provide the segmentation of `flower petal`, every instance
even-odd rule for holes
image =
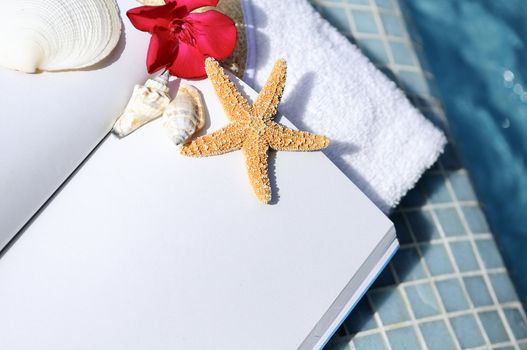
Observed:
[[[193,26],[196,41],[196,45],[203,54],[214,58],[218,60],[224,59],[230,56],[234,50],[236,45],[237,30],[234,23],[231,18],[215,10],[211,10],[201,13],[192,13],[184,18]]]
[[[202,79],[206,77],[205,64],[206,56],[201,53],[197,48],[182,41],[180,41],[176,58],[173,64],[169,68],[170,74],[177,77],[188,79]]]
[[[147,67],[148,73],[152,74],[162,68],[164,68],[171,64],[178,51],[178,45],[177,41],[171,40],[167,29],[160,27],[156,27],[153,33],[148,50],[147,61]]]
[[[185,6],[189,12],[202,7],[209,6],[216,7],[219,1],[220,0],[165,0],[165,2],[177,2],[178,6]]]
[[[172,14],[177,5],[176,2],[170,2],[165,5],[159,6],[143,6],[131,9],[127,11],[127,15],[134,26],[139,30],[152,33],[156,25],[161,26],[167,26],[172,16]]]

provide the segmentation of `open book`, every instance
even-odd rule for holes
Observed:
[[[184,158],[166,135],[158,119],[121,140],[108,133],[114,121],[124,107],[134,85],[147,79],[143,68],[148,36],[131,29],[127,22],[121,49],[101,68],[90,71],[29,75],[0,69],[3,112],[0,133],[0,248],[18,234],[0,258],[0,349],[248,349],[320,349],[378,275],[398,246],[392,223],[321,153],[279,153],[272,156],[272,182],[276,201],[271,205],[261,205],[254,197],[245,173],[245,165],[241,152],[201,159]],[[206,133],[226,125],[227,119],[209,81],[188,82],[201,90],[208,110]],[[121,11],[137,5],[133,0],[120,0]],[[257,94],[241,81],[237,83],[250,98]],[[285,117],[279,122],[292,127]]]

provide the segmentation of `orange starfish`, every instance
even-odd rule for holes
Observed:
[[[284,90],[286,78],[286,62],[282,59],[277,61],[269,78],[256,100],[252,105],[244,98],[216,60],[209,58],[206,62],[206,69],[208,76],[212,83],[228,117],[232,121],[227,126],[211,134],[200,137],[184,145],[181,151],[183,155],[198,157],[217,155],[242,149],[245,156],[250,181],[257,198],[264,203],[268,203],[271,199],[271,189],[268,174],[268,166],[267,161],[269,148],[282,151],[313,151],[322,149],[330,145],[327,137],[306,132],[289,129],[273,121]]]

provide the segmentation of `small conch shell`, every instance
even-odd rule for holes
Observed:
[[[117,136],[122,137],[126,136],[147,123],[161,116],[170,102],[168,82],[169,76],[167,71],[166,73],[154,79],[150,79],[143,85],[136,85],[131,98],[123,113],[116,122],[112,130]]]
[[[164,113],[163,118],[163,124],[169,135],[176,145],[182,144],[189,140],[192,136],[203,128],[205,124],[205,112],[201,95],[199,91],[195,87],[188,85],[184,85],[179,88],[176,98],[169,104]]]

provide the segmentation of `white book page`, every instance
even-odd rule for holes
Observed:
[[[250,186],[241,151],[208,158],[190,158],[180,155],[157,119],[123,140],[109,136],[0,260],[0,347],[15,350],[51,349],[60,350],[125,349],[129,350],[204,349],[294,349],[300,346],[385,236],[393,233],[391,222],[320,152],[279,152],[270,160],[275,204],[265,206],[257,201]],[[203,91],[210,117],[206,132],[217,130],[228,122],[208,80],[192,83]]]
[[[114,121],[122,111],[131,94],[134,84],[143,83],[147,76],[145,62],[150,34],[140,32],[133,28],[125,13],[129,9],[141,5],[135,0],[118,0],[123,18],[124,30],[119,46],[104,62],[89,70],[55,73],[27,74],[0,68],[0,103],[2,107],[0,114],[0,250],[32,216],[85,158],[109,131]]]

